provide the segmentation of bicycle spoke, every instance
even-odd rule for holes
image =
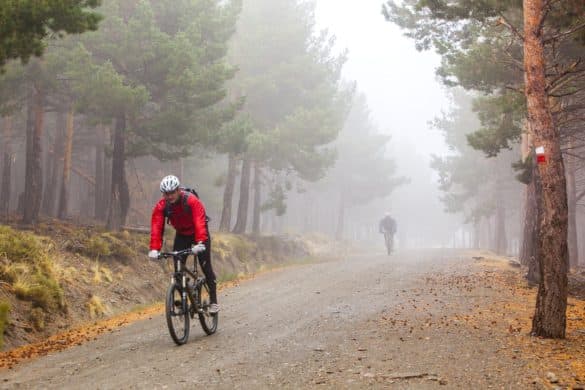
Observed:
[[[188,311],[182,299],[181,289],[176,285],[172,283],[167,294],[166,309],[167,324],[168,326],[170,335],[175,342],[180,345],[187,342],[189,335],[189,326],[190,324]]]
[[[218,313],[214,314],[210,314],[208,311],[209,307],[209,293],[207,285],[203,283],[203,285],[198,286],[199,297],[198,304],[202,308],[202,312],[199,312],[199,319],[202,327],[205,332],[209,335],[213,334],[217,330],[218,320]]]

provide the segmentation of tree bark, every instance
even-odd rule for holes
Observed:
[[[9,205],[10,201],[11,183],[12,161],[13,158],[11,145],[12,131],[12,116],[8,116],[4,118],[4,137],[3,158],[2,179],[0,195],[0,214],[3,218],[7,218],[10,210]]]
[[[66,124],[66,117],[63,111],[59,109],[56,114],[55,129],[53,146],[50,155],[53,157],[49,160],[51,165],[49,179],[45,187],[45,192],[43,200],[43,210],[50,216],[55,216],[55,207],[57,196],[57,189],[60,188],[59,177],[59,171],[61,157],[64,153],[63,149],[64,143],[64,136]]]
[[[42,150],[42,140],[44,113],[44,91],[37,85],[29,95],[29,107],[27,115],[27,140],[26,163],[25,184],[23,208],[23,224],[33,224],[37,222],[39,214],[42,198],[43,179],[41,162]]]
[[[554,125],[546,90],[544,46],[542,32],[545,5],[543,0],[523,0],[524,20],[524,50],[525,92],[527,100],[528,117],[535,147],[544,147],[547,161],[538,165],[541,184],[538,196],[542,203],[541,211],[539,248],[538,248],[540,268],[542,277],[539,286],[532,326],[532,334],[542,337],[553,338],[565,338],[566,328],[568,250],[567,245],[567,200],[565,175],[558,132]]]
[[[237,169],[235,157],[231,152],[228,157],[228,167],[226,185],[224,190],[223,199],[223,204],[221,217],[220,222],[219,231],[226,232],[230,230],[231,223],[232,209],[232,205],[233,193],[235,184],[236,174]]]
[[[74,130],[74,110],[72,105],[67,113],[65,137],[63,146],[64,154],[63,170],[61,184],[58,210],[57,217],[64,220],[67,216],[71,172],[72,160],[72,149]]]
[[[566,156],[567,166],[567,189],[568,211],[568,242],[569,264],[572,267],[577,267],[579,260],[577,231],[576,212],[577,205],[576,192],[575,169],[575,159],[571,156]]]
[[[97,141],[95,147],[95,176],[96,180],[95,191],[94,215],[96,219],[104,221],[106,216],[105,210],[106,210],[104,199],[104,192],[103,190],[106,185],[105,180],[105,151],[104,147],[105,143],[104,129],[100,126],[96,127],[97,135]]]
[[[129,206],[129,194],[125,171],[125,135],[126,119],[124,114],[117,117],[114,138],[114,144],[112,160],[112,169],[111,190],[108,215],[106,226],[108,230],[120,230],[125,222]]]
[[[496,207],[495,224],[495,247],[497,255],[506,255],[507,248],[506,225],[505,223],[506,219],[504,200],[501,196],[501,189],[496,189],[498,195],[498,199]]]
[[[253,210],[252,232],[255,236],[260,234],[261,204],[261,192],[262,188],[261,181],[261,168],[258,162],[254,162],[254,178],[253,185],[254,189]]]
[[[532,178],[526,189],[526,204],[523,237],[523,242],[521,250],[521,263],[528,266],[527,280],[533,283],[540,283],[541,277],[541,271],[539,261],[540,258],[538,254],[540,235],[541,201],[537,200],[537,195],[541,193],[537,189],[541,187],[535,160],[533,156]]]
[[[107,222],[107,215],[110,205],[111,190],[112,176],[112,157],[107,155],[104,149],[104,185],[102,189],[102,195],[101,195],[103,203],[102,215],[102,219]],[[105,127],[103,132],[104,138],[104,145],[109,145],[113,151],[113,142],[112,125]]]
[[[526,185],[525,190],[524,212],[523,227],[522,246],[521,244],[519,259],[521,264],[527,266],[530,262],[531,257],[534,257],[536,245],[538,238],[537,234],[538,230],[538,222],[536,216],[536,200],[534,190],[534,183],[532,181]]]
[[[247,158],[243,160],[241,177],[240,184],[240,194],[237,217],[236,223],[232,231],[232,232],[237,234],[241,234],[245,233],[247,225],[247,220],[249,204],[250,177],[251,169],[251,162]]]

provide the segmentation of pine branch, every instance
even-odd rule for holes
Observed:
[[[566,68],[559,74],[549,82],[548,81],[547,89],[551,94],[558,90],[569,82],[580,76],[580,74],[585,72],[585,69],[579,69],[578,66],[581,62],[581,59],[578,59]],[[573,94],[578,92],[576,90]],[[568,96],[568,94],[562,96]]]
[[[580,30],[585,28],[585,21],[567,31],[553,36],[544,40],[544,44],[547,44],[551,42],[556,41],[560,39],[573,34],[579,31]]]
[[[512,25],[504,15],[500,12],[499,15],[500,16],[496,23],[496,25],[503,25],[505,26],[513,32],[522,42],[524,41],[524,37],[516,27]]]

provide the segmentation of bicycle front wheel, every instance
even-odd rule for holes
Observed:
[[[196,294],[197,305],[200,309],[198,312],[198,316],[202,327],[206,334],[210,335],[216,332],[218,324],[218,313],[212,314],[208,312],[210,302],[209,297],[209,292],[208,288],[206,284],[198,284]]]
[[[173,283],[168,289],[165,309],[168,328],[172,339],[178,345],[182,345],[186,343],[189,337],[190,325],[190,320],[188,306],[188,300],[183,301],[181,289],[177,284]]]

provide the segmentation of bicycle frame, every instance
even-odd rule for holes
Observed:
[[[176,344],[183,345],[188,341],[190,329],[190,319],[194,318],[196,313],[203,329],[208,336],[216,332],[218,320],[217,313],[208,314],[209,303],[207,295],[208,291],[206,284],[206,280],[204,276],[198,276],[197,259],[195,259],[193,272],[187,268],[187,262],[189,255],[192,255],[191,248],[186,250],[162,253],[159,255],[159,259],[172,257],[174,269],[172,274],[169,288],[167,292],[165,307],[165,312],[168,326],[171,337]]]
[[[190,249],[185,250],[161,253],[159,257],[166,258],[173,257],[174,271],[170,282],[178,285],[181,289],[183,310],[187,311],[187,297],[191,302],[192,306],[197,312],[201,312],[202,308],[197,304],[197,300],[193,296],[193,292],[196,291],[197,287],[205,283],[205,276],[198,276],[197,258],[194,258],[194,271],[189,270],[186,265],[188,258],[192,253]],[[188,278],[191,277],[193,281],[192,288],[188,288]],[[194,312],[190,313],[193,317]]]

